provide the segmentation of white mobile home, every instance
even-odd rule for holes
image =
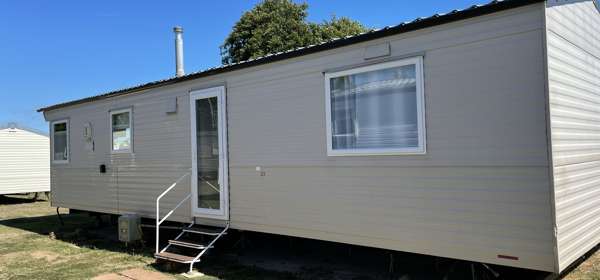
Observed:
[[[40,109],[50,123],[52,156],[51,178],[54,206],[114,214],[134,213],[150,218],[156,217],[156,201],[161,193],[160,217],[177,208],[168,220],[216,225],[221,221],[231,228],[325,240],[560,273],[600,241],[600,21],[600,12],[593,1],[499,1],[417,20],[347,38],[150,83]]]
[[[36,194],[40,192],[50,192],[50,166],[49,139],[47,135],[38,131],[20,126],[15,123],[11,123],[0,127],[0,195],[29,193]]]

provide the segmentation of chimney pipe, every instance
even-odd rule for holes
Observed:
[[[183,31],[182,27],[178,26],[177,26],[173,28],[173,30],[175,34],[175,38],[176,58],[176,76],[179,77],[185,75],[184,69],[183,54],[183,42],[182,35]]]

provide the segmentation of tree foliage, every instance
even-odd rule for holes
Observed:
[[[368,30],[368,29],[358,22],[353,20],[346,17],[338,18],[334,16],[330,20],[325,22],[321,24],[313,24],[312,30],[315,34],[315,38],[319,39],[320,42],[325,41],[337,38],[342,38],[350,35],[354,35],[362,33]]]
[[[222,63],[227,64],[234,63],[296,48],[318,43],[324,41],[361,33],[367,30],[362,24],[345,17],[338,18],[334,16],[329,20],[322,23],[310,23],[306,21],[308,5],[304,3],[298,4],[288,0],[264,0],[258,4],[251,10],[244,13],[240,19],[234,26],[232,31],[225,40],[221,47]]]

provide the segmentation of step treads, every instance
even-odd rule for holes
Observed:
[[[199,234],[214,236],[219,235],[223,230],[222,228],[218,228],[198,227],[192,227],[190,228],[184,228],[183,231],[185,232]]]
[[[177,246],[179,246],[196,249],[203,249],[207,248],[206,246],[202,244],[194,243],[193,241],[185,240],[169,240],[169,244]]]
[[[181,263],[191,263],[194,259],[196,257],[187,256],[169,252],[162,252],[154,255],[156,256],[154,257],[164,259]]]

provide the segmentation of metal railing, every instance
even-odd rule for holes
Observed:
[[[220,237],[226,233],[229,228],[229,221],[228,221],[225,228],[204,248],[191,262],[190,264],[189,273],[192,273],[193,269],[193,265],[197,262],[199,262],[200,258],[211,248],[212,248],[214,244]]]
[[[192,194],[189,194],[181,201],[170,211],[161,219],[160,216],[160,199],[164,196],[186,177],[190,175],[191,171],[183,175],[178,179],[168,188],[159,195],[156,200],[156,249],[155,251],[157,255],[159,252],[159,244],[160,238],[159,240],[160,225],[180,207],[186,201],[191,198]]]

